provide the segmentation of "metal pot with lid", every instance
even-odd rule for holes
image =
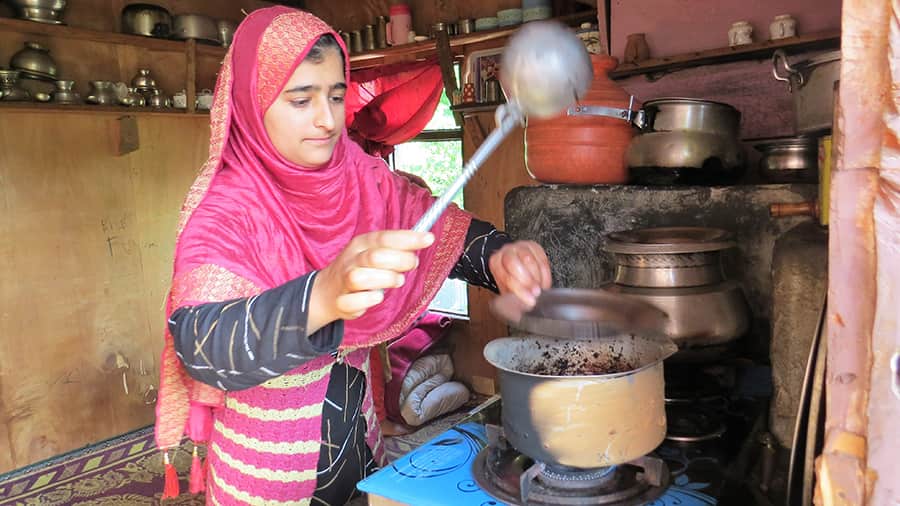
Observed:
[[[727,279],[722,267],[721,252],[736,246],[730,233],[719,229],[695,227],[662,227],[610,233],[604,250],[614,255],[616,265],[614,281],[602,288],[606,292],[634,297],[658,307],[669,316],[663,332],[680,348],[673,360],[704,361],[717,357],[733,342],[744,335],[749,327],[749,309],[740,285],[736,281]]]

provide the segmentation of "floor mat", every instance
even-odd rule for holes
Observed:
[[[153,443],[153,427],[147,427],[101,443],[79,450],[0,476],[0,506],[58,506],[67,505],[90,506],[135,506],[160,504],[164,483],[162,456]],[[204,505],[204,497],[187,494],[187,477],[191,462],[190,443],[181,447],[175,455],[174,462],[181,478],[181,489],[184,493],[178,498],[165,501],[165,505]]]

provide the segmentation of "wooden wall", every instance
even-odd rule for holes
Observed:
[[[164,296],[170,279],[175,223],[182,198],[208,150],[208,119],[201,116],[141,116],[137,121],[141,149],[123,157],[114,155],[117,116],[88,113],[60,115],[3,111],[0,119],[0,305],[0,449],[0,473],[153,423],[155,393],[147,389],[158,384],[158,364],[162,341]]]
[[[526,172],[524,154],[524,129],[515,129],[464,188],[464,200],[466,209],[481,219],[492,223],[499,229],[504,229],[504,200],[507,192],[514,187],[539,184]],[[495,369],[484,360],[482,353],[484,346],[495,338],[508,335],[506,325],[498,321],[489,311],[488,303],[495,296],[491,291],[469,286],[469,322],[455,322],[450,337],[454,345],[454,363],[457,377],[478,392],[484,394],[495,394]],[[475,116],[485,132],[490,132],[494,125],[493,112],[484,112]],[[464,159],[468,160],[478,147],[468,131],[463,138]],[[467,51],[474,51],[489,48],[489,44],[471,46]]]

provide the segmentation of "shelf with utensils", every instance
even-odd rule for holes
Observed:
[[[209,111],[188,112],[184,109],[139,107],[107,106],[86,104],[74,105],[64,105],[51,103],[33,102],[0,102],[0,111],[7,112],[16,112],[48,114],[82,114],[87,113],[117,116],[163,116],[186,117],[209,117]]]
[[[0,66],[6,66],[13,53],[26,41],[35,41],[48,48],[59,70],[57,79],[75,80],[77,92],[86,97],[89,81],[100,80],[128,82],[140,68],[148,68],[164,94],[170,96],[182,90],[187,94],[187,104],[193,105],[198,91],[214,88],[217,71],[226,51],[223,47],[199,43],[194,40],[173,40],[122,33],[108,32],[59,24],[49,24],[20,19],[0,18]],[[47,104],[34,103],[35,110],[42,110]]]
[[[651,59],[632,64],[626,63],[621,64],[608,74],[614,79],[619,79],[635,75],[661,73],[668,72],[706,65],[724,63],[743,60],[758,59],[771,57],[775,50],[782,49],[789,51],[802,51],[824,49],[834,49],[840,47],[840,31],[828,31],[776,40],[762,41],[744,45],[712,49]]]
[[[424,41],[392,46],[386,48],[367,51],[350,55],[350,64],[352,69],[368,68],[383,64],[402,61],[423,60],[437,56],[437,43],[435,38]],[[449,37],[450,47],[456,56],[463,55],[465,46],[491,41],[497,41],[498,46],[503,44],[507,38],[515,32],[521,25],[456,35]],[[568,25],[577,25],[583,22],[597,22],[597,10],[590,10],[585,12],[552,18]]]

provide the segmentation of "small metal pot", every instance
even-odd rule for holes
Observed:
[[[24,43],[25,47],[14,54],[10,61],[10,68],[22,71],[19,77],[52,81],[56,80],[59,71],[57,65],[49,53],[50,50],[38,43],[29,41]]]
[[[814,137],[801,137],[770,139],[759,142],[754,147],[763,154],[759,162],[759,172],[762,179],[767,182],[774,183],[816,183],[818,179],[818,140]]]
[[[67,4],[66,0],[9,0],[9,4],[15,8],[18,17],[27,20],[51,24],[62,24],[61,18]]]
[[[484,357],[497,368],[502,396],[502,418],[505,437],[521,453],[546,464],[589,469],[625,463],[652,452],[663,440],[666,433],[663,360],[677,350],[673,343],[630,335],[621,335],[616,337],[588,338],[509,337],[492,340],[484,349]]]
[[[787,82],[794,99],[795,119],[795,129],[798,134],[805,134],[831,130],[833,121],[833,96],[834,84],[840,77],[840,66],[841,54],[840,50],[822,53],[809,59],[793,63],[789,63],[783,50],[778,50],[773,53],[773,74],[775,79]]]
[[[151,37],[167,38],[170,34],[172,29],[172,17],[168,10],[156,5],[143,3],[135,3],[124,7],[121,14],[122,20],[122,32],[127,33]]]

